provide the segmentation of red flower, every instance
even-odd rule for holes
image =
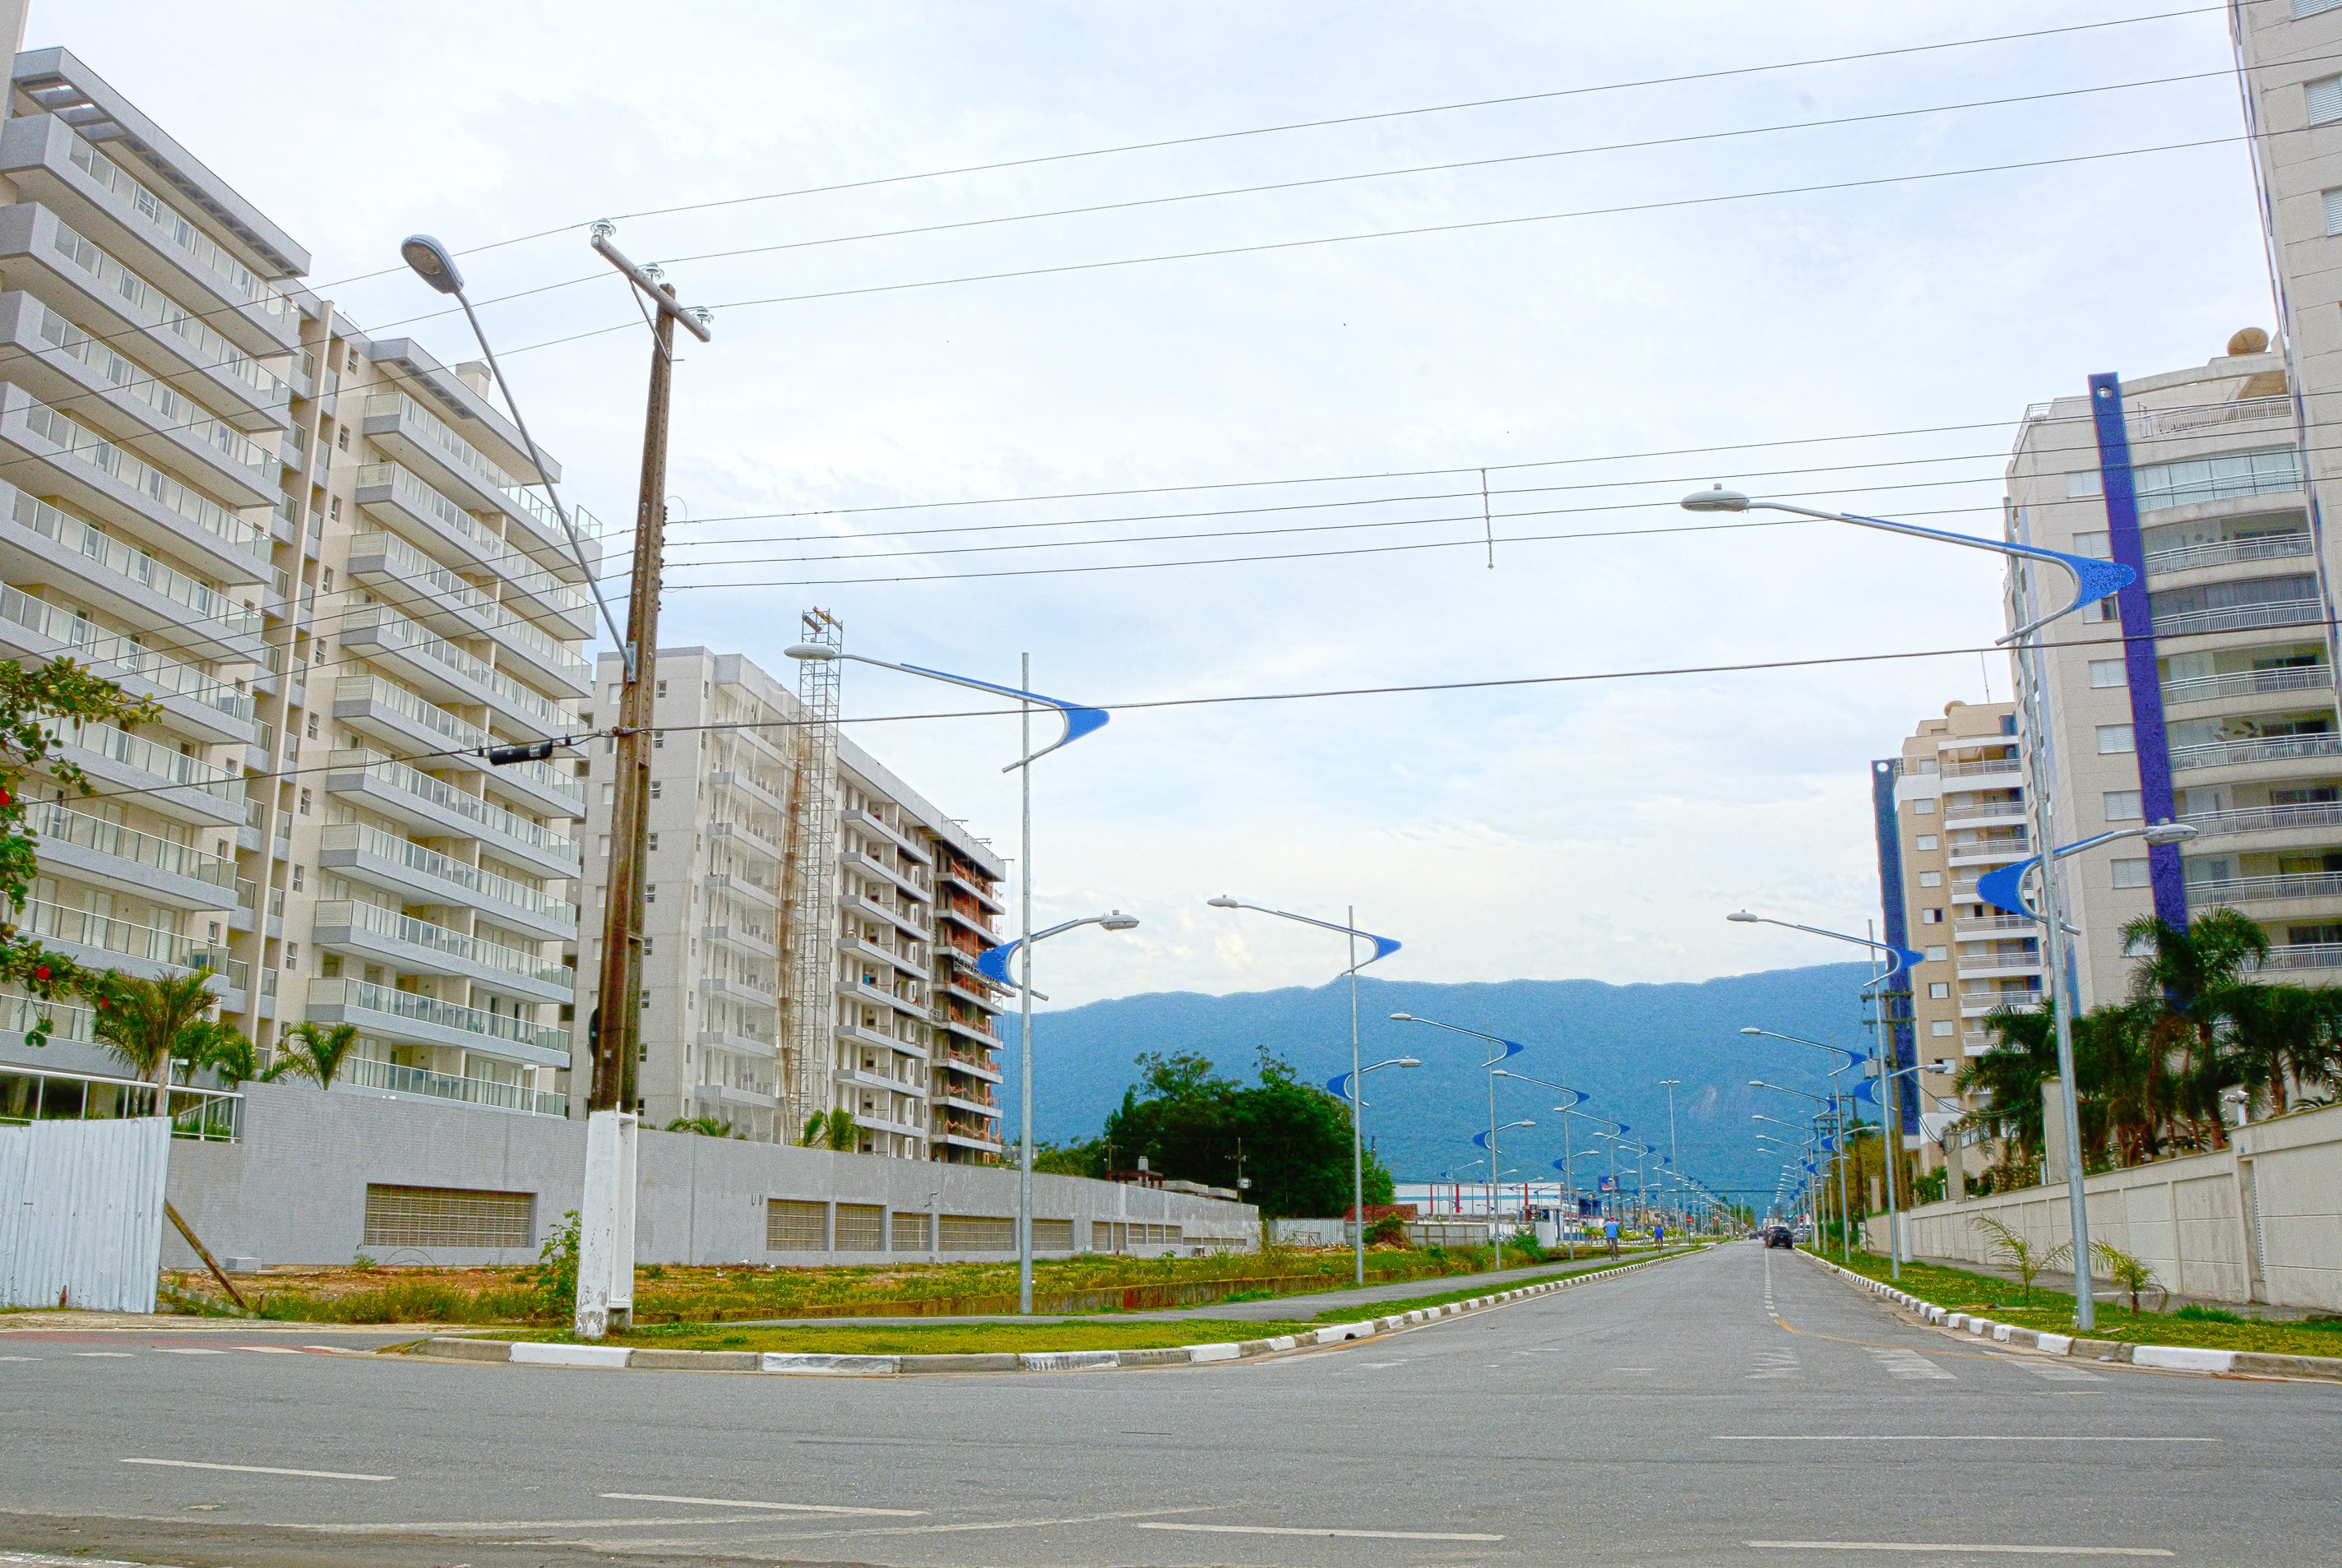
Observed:
[[[35,976],[37,980],[45,982],[51,978],[51,971],[48,965],[44,964],[35,966]]]

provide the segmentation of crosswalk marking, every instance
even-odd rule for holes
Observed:
[[[1880,1367],[1899,1381],[1930,1380],[1937,1381],[1956,1381],[1956,1374],[1916,1351],[1906,1348],[1865,1347]]]
[[[1759,1352],[1756,1358],[1759,1368],[1746,1374],[1749,1380],[1777,1380],[1795,1377],[1799,1370],[1799,1360],[1794,1353],[1786,1350]]]
[[[1987,1353],[1990,1359],[2017,1366],[2044,1381],[2066,1383],[2098,1383],[2104,1381],[2100,1374],[2082,1368],[2043,1358]]]

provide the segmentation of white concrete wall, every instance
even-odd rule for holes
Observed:
[[[533,1262],[538,1242],[579,1202],[584,1172],[585,1124],[283,1084],[247,1084],[242,1141],[233,1144],[177,1143],[170,1172],[169,1197],[216,1256],[249,1256],[265,1263],[345,1263],[364,1250],[384,1263]],[[767,1252],[766,1202],[775,1199],[870,1204],[926,1214],[1013,1217],[1017,1208],[1014,1169],[958,1166],[648,1131],[640,1135],[636,1256],[639,1263],[869,1263],[927,1253]],[[365,1192],[369,1183],[533,1193],[532,1241],[526,1249],[386,1249],[364,1246]],[[1036,1175],[1036,1219],[1075,1219],[1076,1248],[1086,1251],[1090,1220],[1182,1226],[1180,1251],[1258,1247],[1258,1213],[1249,1205],[1074,1177]],[[194,1256],[174,1233],[165,1243],[165,1267],[194,1267]],[[946,1261],[996,1261],[1014,1253],[944,1252]],[[1175,1250],[1158,1244],[1131,1249],[1148,1256]]]
[[[2091,1176],[2086,1183],[2091,1236],[2146,1260],[2173,1293],[2215,1301],[2342,1311],[2342,1105],[2235,1130],[2230,1148]],[[1960,1203],[1926,1205],[1905,1215],[1907,1248],[1918,1257],[1972,1263],[1996,1261],[1977,1216],[1996,1217],[2046,1249],[2069,1240],[2067,1193],[2062,1186],[2031,1188]],[[1865,1229],[1868,1245],[1885,1250],[1886,1216],[1874,1213]]]

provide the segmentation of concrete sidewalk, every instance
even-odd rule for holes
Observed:
[[[726,1320],[725,1326],[836,1325],[886,1326],[1012,1322],[1095,1322],[1101,1318],[1135,1321],[1208,1318],[1251,1322],[1303,1321],[1326,1312],[1356,1306],[1366,1316],[1381,1303],[1459,1291],[1496,1290],[1560,1273],[1608,1264],[1607,1253],[1582,1248],[1575,1263],[1566,1259],[1523,1268],[1417,1279],[1396,1283],[1346,1288],[1237,1303],[1208,1303],[1176,1309],[1040,1315],[1026,1319],[1012,1313],[955,1316],[876,1316]],[[1643,1249],[1621,1249],[1618,1263],[1646,1261],[1657,1254]]]
[[[2164,1299],[2152,1290],[2142,1293],[2141,1307],[2149,1312],[2168,1311],[2191,1304],[2233,1312],[2240,1315],[2275,1322],[2297,1321],[2318,1314],[2317,1309],[2275,1306],[2261,1303],[2244,1303],[2172,1292]],[[1957,1259],[1915,1256],[1910,1262],[1991,1276],[2016,1284],[2020,1283],[2015,1271],[2001,1264]],[[2035,1288],[2072,1295],[2075,1277],[2071,1270],[2046,1270],[2036,1275]],[[2093,1280],[2096,1301],[2128,1307],[2128,1295],[2103,1281]],[[1835,1253],[1818,1254],[1837,1262]]]

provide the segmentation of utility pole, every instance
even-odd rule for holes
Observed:
[[[641,963],[656,642],[663,561],[666,481],[673,346],[678,320],[703,343],[712,338],[706,313],[680,306],[673,287],[627,259],[609,242],[615,227],[603,222],[593,228],[591,245],[656,306],[633,557],[626,645],[620,650],[625,673],[616,733],[616,784],[600,958],[589,1111],[631,1111],[636,1104],[640,1028]]]

